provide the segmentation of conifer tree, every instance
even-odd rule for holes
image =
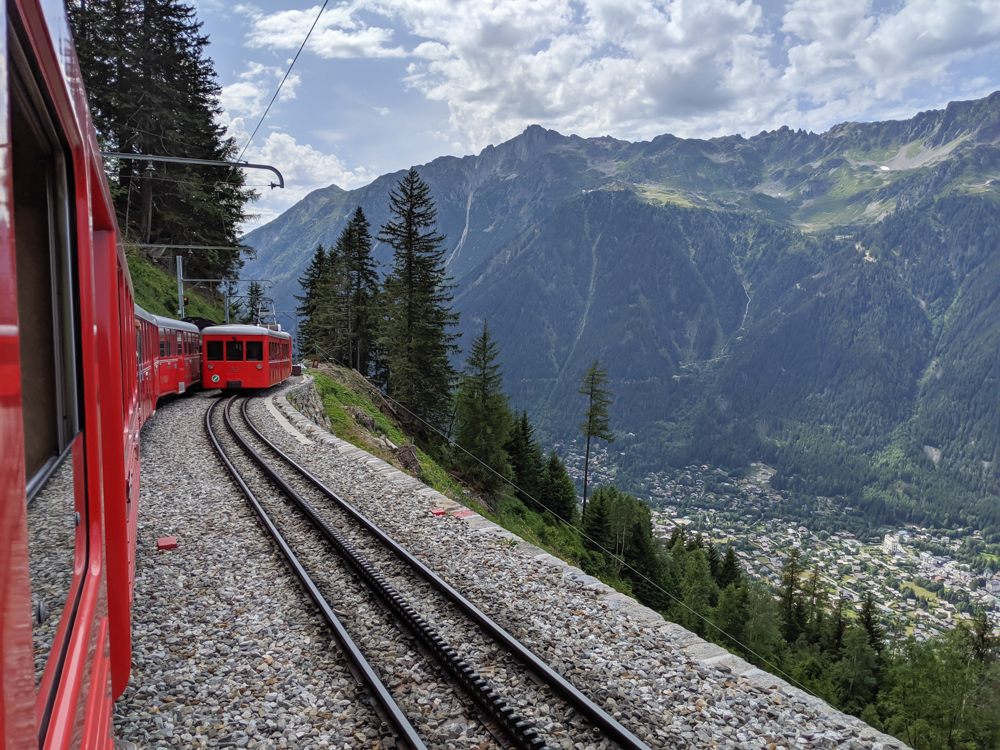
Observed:
[[[706,555],[713,579],[718,583],[721,574],[722,564],[722,560],[715,545],[709,541],[706,546]]]
[[[858,714],[874,697],[877,686],[876,674],[878,659],[876,652],[869,644],[868,635],[862,627],[849,627],[846,632],[844,638],[843,656],[835,667],[835,681],[838,693],[838,703],[848,712]]]
[[[372,243],[369,224],[360,206],[358,206],[347,227],[342,250],[347,289],[346,309],[348,336],[348,361],[351,366],[366,377],[371,375],[377,366],[373,361],[377,354],[376,345],[378,318],[378,278],[377,265],[372,255]]]
[[[859,623],[868,637],[868,643],[876,654],[881,654],[884,646],[884,642],[885,632],[879,621],[879,617],[872,592],[868,592],[862,605],[858,620]]]
[[[803,603],[799,592],[802,573],[798,549],[793,549],[783,568],[782,587],[780,591],[780,610],[782,626],[782,634],[787,643],[794,644],[805,627]]]
[[[749,596],[747,588],[731,583],[721,591],[717,607],[712,612],[712,622],[723,632],[715,631],[715,635],[719,636],[728,647],[743,649],[744,630],[745,624],[749,616]],[[713,634],[710,629],[709,634]]]
[[[667,545],[668,549],[672,549],[677,542],[681,542],[682,549],[686,543],[685,538],[685,531],[683,526],[675,525],[668,540]]]
[[[582,521],[582,529],[584,537],[584,545],[592,551],[611,554],[614,552],[614,541],[611,536],[610,529],[610,512],[602,495],[598,494],[583,512]]]
[[[247,324],[255,325],[259,323],[261,314],[261,310],[264,300],[264,291],[262,285],[256,281],[250,281],[248,288],[245,303],[243,307],[242,323]]]
[[[803,586],[805,632],[811,643],[818,643],[821,639],[824,628],[829,602],[828,592],[817,570],[813,570],[812,574],[805,579]]]
[[[724,590],[731,585],[739,586],[742,584],[743,572],[736,555],[733,547],[729,546],[724,557],[721,569],[717,580],[720,588]]]
[[[609,408],[612,403],[612,392],[604,387],[608,381],[606,370],[600,366],[599,359],[581,376],[581,386],[577,393],[585,395],[589,401],[585,416],[585,420],[579,427],[586,437],[583,507],[585,512],[587,503],[587,489],[589,473],[589,458],[592,439],[602,439],[610,443],[614,443],[615,437],[609,426]]]
[[[682,624],[697,635],[704,635],[706,631],[706,620],[711,616],[711,601],[717,590],[711,575],[706,554],[699,549],[687,554],[685,577],[682,584],[684,606],[680,608]]]
[[[458,314],[451,311],[453,285],[445,270],[443,236],[436,234],[436,209],[428,186],[412,168],[398,183],[391,193],[391,219],[381,229],[378,238],[391,246],[394,252],[391,270],[384,282],[383,324],[380,339],[388,370],[388,393],[416,417],[405,416],[409,423],[421,418],[432,424],[442,424],[446,421],[451,385],[456,377],[448,356],[457,349],[456,336],[448,330],[457,324]]]
[[[695,535],[688,537],[686,543],[686,549],[688,552],[692,552],[696,550],[705,550],[705,543],[702,534],[699,530]]]
[[[550,454],[541,483],[541,494],[544,505],[554,514],[566,523],[575,523],[578,514],[575,485],[569,476],[563,463],[554,450]],[[584,544],[588,545],[585,539]]]
[[[339,362],[346,362],[348,342],[347,302],[349,294],[346,270],[345,254],[351,233],[350,224],[342,232],[336,243],[328,249],[324,269],[316,286],[315,297],[315,309],[312,319],[312,329],[314,345],[325,356]]]
[[[109,151],[223,161],[235,159],[238,147],[217,121],[220,91],[212,62],[204,53],[209,41],[197,20],[194,7],[179,0],[109,0],[100,3],[75,1],[67,8],[94,123],[103,147]],[[203,250],[186,257],[185,269],[191,277],[230,277],[242,264],[238,247],[239,227],[247,217],[244,205],[256,195],[246,188],[242,170],[221,167],[123,160],[107,165],[119,224],[128,242],[232,247],[224,250]]]
[[[522,411],[520,417],[515,420],[504,447],[510,459],[514,477],[514,482],[517,486],[516,495],[529,507],[539,511],[538,503],[541,499],[542,481],[545,468],[543,463],[544,457],[540,447],[534,437],[534,432],[526,411]]]
[[[298,323],[299,351],[306,355],[314,355],[315,334],[313,320],[318,305],[317,290],[327,266],[327,254],[322,244],[320,244],[303,274],[298,280],[302,291],[302,295],[294,295],[299,304],[296,310],[299,316]]]
[[[747,583],[748,597],[748,615],[743,634],[743,642],[752,655],[755,654],[766,660],[773,660],[781,645],[780,616],[770,588],[761,581],[752,581]],[[760,667],[764,665],[757,657],[753,657]]]
[[[838,598],[831,614],[826,620],[821,641],[821,649],[835,659],[839,659],[843,645],[843,639],[847,624],[844,611],[845,600]]]
[[[481,486],[487,494],[492,494],[513,477],[510,460],[504,448],[513,420],[503,387],[502,363],[498,362],[499,350],[485,321],[481,332],[473,342],[465,368],[459,382],[456,398],[457,443],[461,450],[455,456],[467,477]]]
[[[683,527],[675,527],[674,531],[671,536],[672,541],[668,542],[668,560],[661,577],[667,590],[676,597],[682,596],[681,588],[686,569],[686,561],[687,553]]]

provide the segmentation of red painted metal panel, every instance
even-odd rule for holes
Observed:
[[[98,341],[100,353],[99,373],[102,386],[101,403],[101,429],[107,439],[102,447],[102,470],[105,478],[103,500],[105,552],[107,563],[107,579],[113,686],[113,695],[120,696],[127,684],[131,664],[129,556],[128,513],[126,491],[126,447],[129,442],[127,434],[125,385],[121,363],[123,345],[121,327],[119,294],[125,292],[118,284],[119,275],[115,247],[115,234],[110,231],[94,231],[93,240],[96,299],[99,306]],[[114,438],[125,433],[125,440]]]
[[[8,90],[7,75],[0,77],[0,747],[9,749],[30,747],[37,742],[37,727],[35,719],[34,669],[31,637],[30,588],[22,424],[17,302],[16,261],[11,220],[13,211]],[[7,18],[5,13],[0,19],[0,55],[6,60],[8,55]]]
[[[100,414],[98,329],[109,325],[96,308],[96,289],[92,235],[91,175],[100,174],[102,168],[62,4],[48,1],[44,7],[30,0],[17,0],[17,7],[25,27],[32,56],[36,62],[57,125],[68,146],[71,169],[70,188],[75,205],[78,295],[80,369],[83,385],[80,401],[85,431],[74,447],[74,463],[82,459],[79,473],[73,470],[77,487],[85,493],[79,531],[85,535],[85,550],[77,549],[84,554],[80,596],[72,623],[72,630],[65,634],[66,648],[44,748],[60,749],[82,745],[88,692],[94,674],[100,674],[103,655],[96,651],[97,626],[107,605],[104,583],[102,436]],[[109,197],[107,186],[96,180],[94,190],[103,198]]]
[[[112,719],[112,705],[109,674],[111,662],[109,649],[113,642],[107,618],[102,618],[97,629],[95,641],[95,651],[103,657],[97,659],[90,683],[88,703],[82,741],[82,750],[109,750],[114,746],[110,730]]]

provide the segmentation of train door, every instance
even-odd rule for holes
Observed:
[[[96,428],[83,433],[84,413],[96,401],[93,362],[93,311],[81,308],[81,285],[90,281],[88,238],[77,242],[75,209],[87,201],[74,193],[72,160],[64,131],[41,88],[28,33],[15,13],[10,13],[6,40],[9,129],[2,140],[11,144],[6,167],[13,187],[4,210],[13,221],[14,281],[16,293],[21,451],[8,445],[10,422],[5,421],[2,449],[4,515],[14,510],[6,494],[13,491],[26,523],[26,558],[13,559],[21,547],[5,524],[0,566],[4,576],[4,597],[14,595],[21,601],[0,603],[10,618],[2,617],[4,651],[4,696],[12,702],[4,710],[5,737],[21,736],[16,727],[33,726],[34,746],[65,746],[80,729],[77,719],[86,691],[102,688],[84,682],[86,673],[105,651],[97,633],[101,593],[99,448]],[[27,655],[27,694],[33,697],[31,711],[23,711],[18,686],[11,683],[19,673],[18,637],[8,638],[7,625],[23,621],[31,629]],[[9,470],[12,455],[22,462],[15,482]],[[22,590],[18,570],[26,574],[29,590]],[[88,654],[87,643],[97,650]]]

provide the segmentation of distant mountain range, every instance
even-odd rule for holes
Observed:
[[[608,368],[617,401],[612,409],[616,482],[641,493],[647,474],[694,459],[732,468],[761,459],[777,466],[776,484],[802,496],[843,496],[875,522],[912,520],[978,524],[1000,531],[997,473],[1000,423],[1000,91],[983,100],[960,102],[901,121],[841,124],[820,135],[785,128],[748,138],[682,139],[667,135],[643,143],[563,135],[533,125],[510,141],[465,158],[443,157],[417,168],[436,198],[465,341],[488,319],[502,347],[508,390],[551,440],[571,438],[584,408],[576,391],[579,374],[598,357]],[[403,171],[349,192],[334,186],[315,191],[271,223],[245,236],[259,257],[247,265],[250,276],[275,279],[273,294],[280,309],[292,309],[298,279],[318,244],[332,244],[358,204],[376,228],[388,218],[389,193]],[[380,245],[375,254],[387,264],[390,250]]]

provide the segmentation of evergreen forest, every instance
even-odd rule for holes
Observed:
[[[178,0],[110,0],[106,2],[69,2],[69,17],[94,125],[102,152],[233,162],[239,154],[238,146],[218,123],[220,90],[194,5]],[[234,278],[242,267],[241,226],[249,216],[246,205],[254,196],[241,171],[230,168],[139,159],[106,157],[105,164],[118,221],[128,253],[174,274],[174,255],[183,255],[185,278]]]

